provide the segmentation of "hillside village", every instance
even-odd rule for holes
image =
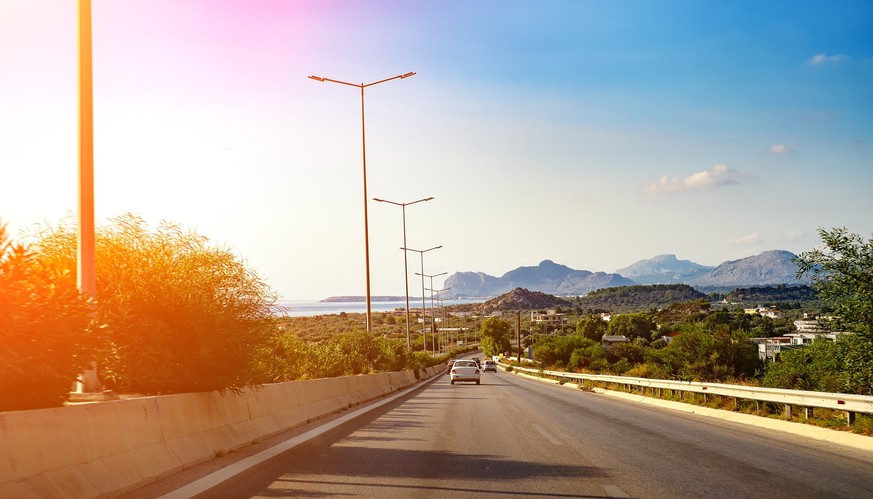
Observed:
[[[551,333],[575,331],[575,323],[584,315],[595,316],[607,324],[619,313],[652,312],[652,320],[659,332],[656,336],[668,344],[682,332],[660,330],[686,320],[704,320],[713,308],[724,310],[741,310],[746,315],[781,324],[781,329],[771,331],[778,335],[750,338],[757,346],[760,360],[773,360],[783,351],[809,344],[820,337],[834,341],[840,333],[829,330],[826,316],[819,320],[813,311],[819,305],[812,290],[804,286],[800,294],[807,300],[787,302],[791,307],[803,304],[808,308],[794,308],[787,314],[772,304],[743,307],[743,302],[730,302],[725,299],[710,303],[705,295],[686,285],[641,285],[601,290],[579,298],[569,299],[519,288],[480,304],[447,307],[449,312],[459,316],[470,315],[512,318],[524,312],[526,329],[547,331]],[[780,297],[798,297],[798,290],[783,287],[757,288],[755,292],[743,289],[734,290],[730,295],[736,297],[765,295],[774,299],[772,303],[778,303]],[[603,347],[631,341],[623,335],[604,335],[600,340]]]

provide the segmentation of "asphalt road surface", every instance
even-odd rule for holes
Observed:
[[[481,385],[462,383],[451,385],[446,375],[418,390],[342,424],[235,475],[202,492],[199,497],[219,498],[266,497],[421,497],[674,498],[778,498],[873,497],[873,453],[720,420],[631,403],[601,395],[537,382],[508,373],[483,373]],[[159,496],[183,485],[185,473],[134,493],[130,497]],[[225,455],[226,462],[239,457]]]

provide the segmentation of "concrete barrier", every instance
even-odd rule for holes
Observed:
[[[418,380],[412,371],[278,383],[232,393],[211,392],[137,398],[48,409],[0,413],[0,498],[54,497],[77,498],[112,497],[284,430],[410,386]],[[421,378],[426,379],[444,371],[441,365],[422,370]]]

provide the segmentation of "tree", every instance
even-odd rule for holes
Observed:
[[[644,313],[632,313],[630,314],[621,314],[614,317],[610,320],[607,330],[609,335],[623,335],[630,339],[640,337],[651,341],[653,332],[656,330],[656,326],[648,315]]]
[[[97,323],[104,325],[105,340],[99,351],[98,366],[103,383],[118,390],[148,394],[205,391],[240,387],[246,384],[257,354],[275,333],[272,309],[276,297],[265,283],[229,250],[211,245],[206,238],[165,221],[151,233],[142,218],[126,215],[114,219],[112,225],[99,227],[96,232]],[[70,223],[42,230],[36,245],[40,265],[61,269],[63,286],[75,283],[76,236],[75,225]]]
[[[836,316],[836,327],[840,330],[854,332],[857,337],[845,341],[845,391],[849,393],[873,394],[873,239],[865,241],[861,236],[849,233],[845,227],[830,230],[818,229],[825,247],[800,254],[796,260],[798,267],[798,276],[813,272],[813,284],[823,301],[832,307]]]
[[[608,330],[608,323],[596,315],[588,314],[579,319],[576,325],[576,332],[579,334],[599,343]]]
[[[822,228],[818,231],[825,247],[802,253],[795,260],[798,265],[798,278],[808,273],[813,273],[813,286],[825,302],[832,306],[837,316],[837,326],[845,330],[860,333],[873,340],[873,239],[866,241],[859,235],[848,233],[846,227],[828,230]]]
[[[4,224],[0,224],[0,395],[0,411],[30,409],[63,405],[77,375],[89,367],[96,345],[96,330],[89,327],[91,307],[85,298],[80,295],[75,284],[75,271],[71,280],[65,274],[69,269],[39,262],[30,248],[10,242]]]
[[[819,338],[809,345],[796,349],[781,352],[778,361],[768,363],[761,382],[763,386],[789,389],[834,392],[839,392],[845,387],[846,381],[843,367],[845,359],[845,349],[837,342],[833,342],[823,338]]]
[[[703,326],[690,328],[675,338],[666,350],[678,351],[683,364],[678,373],[683,380],[724,381],[734,378],[745,378],[753,376],[760,365],[756,345],[750,341],[748,333],[741,331],[731,331],[727,325],[723,325],[710,332]]]
[[[534,345],[534,358],[543,365],[550,366],[563,367],[567,366],[576,350],[588,348],[596,344],[590,339],[578,334],[573,334],[565,336],[554,335],[540,336]],[[579,362],[576,362],[575,368],[579,366]]]
[[[487,336],[480,339],[480,345],[483,352],[486,356],[497,355],[507,350],[501,350],[499,346],[493,337]]]
[[[508,321],[495,317],[490,317],[483,322],[481,329],[481,341],[483,352],[487,355],[493,355],[509,351],[511,347],[510,337],[511,335],[511,325]]]

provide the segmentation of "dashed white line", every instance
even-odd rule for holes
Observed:
[[[630,496],[625,493],[622,489],[614,485],[606,485],[602,488],[612,497],[617,498],[629,498]]]
[[[555,445],[562,445],[562,442],[560,441],[538,425],[536,424],[532,424],[532,427],[539,433],[547,440],[551,443]]]

